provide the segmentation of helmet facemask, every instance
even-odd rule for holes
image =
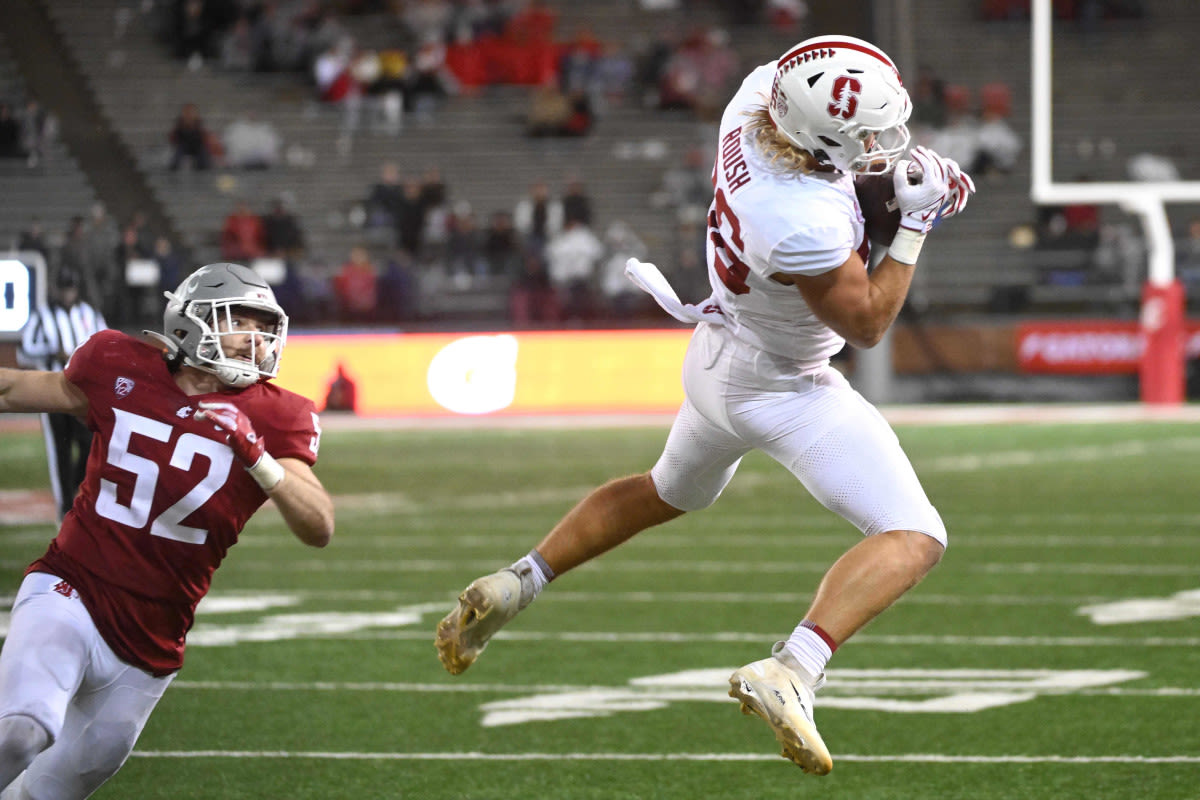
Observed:
[[[194,302],[184,305],[181,313],[193,323],[200,332],[194,353],[185,355],[185,363],[213,373],[224,383],[235,388],[243,388],[263,379],[271,379],[277,375],[287,331],[288,319],[276,305],[248,302],[244,297],[205,302]],[[244,337],[248,335],[252,338],[252,362],[231,354],[238,349],[236,344],[224,341],[233,336]],[[234,315],[239,312],[268,320],[264,330],[256,332],[240,326]],[[178,300],[174,295],[168,292],[168,299]]]
[[[277,375],[287,334],[288,318],[276,301],[270,286],[252,270],[239,264],[219,263],[202,267],[183,281],[176,291],[164,293],[168,300],[164,313],[163,333],[145,332],[166,346],[168,360],[188,365],[216,375],[224,385],[241,389]],[[245,337],[249,337],[251,349],[249,360],[238,353],[247,350]],[[245,324],[247,316],[259,324]],[[239,343],[230,338],[243,337]]]

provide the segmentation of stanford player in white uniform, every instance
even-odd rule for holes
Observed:
[[[84,484],[46,553],[30,566],[16,598],[9,633],[0,656],[0,785],[3,798],[85,798],[123,765],[154,706],[182,664],[186,634],[214,573],[249,518],[270,496],[299,540],[316,548],[327,544],[333,532],[333,504],[311,468],[317,458],[320,430],[313,402],[266,382],[277,373],[288,321],[266,283],[248,268],[233,264],[212,264],[192,273],[169,299],[157,345],[112,330],[97,334],[75,352],[63,373],[0,370],[0,411],[66,412],[81,416],[95,433]]]
[[[730,693],[771,726],[787,757],[809,773],[827,774],[833,761],[813,722],[813,699],[833,650],[915,584],[940,560],[947,531],[887,423],[828,362],[845,343],[867,348],[878,342],[902,306],[923,241],[936,219],[961,212],[974,186],[955,162],[918,147],[907,161],[910,102],[893,62],[875,46],[847,36],[809,39],[748,76],[722,116],[713,175],[714,197],[708,216],[708,264],[713,296],[696,306],[683,306],[654,266],[631,260],[626,273],[678,319],[698,323],[682,369],[686,396],[660,459],[650,472],[611,481],[584,498],[529,554],[508,568],[474,581],[437,628],[437,646],[444,666],[455,675],[471,666],[494,633],[537,596],[549,580],[629,539],[643,529],[711,505],[731,479],[743,455],[755,448],[778,460],[818,500],[856,526],[865,536],[827,571],[803,620],[772,655],[733,672]],[[901,227],[875,270],[868,272],[863,216],[855,196],[853,175],[892,172]]]

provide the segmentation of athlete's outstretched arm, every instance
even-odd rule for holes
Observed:
[[[309,465],[296,458],[280,458],[278,462],[286,474],[284,479],[267,491],[268,496],[273,500],[292,532],[305,544],[316,547],[324,547],[329,543],[334,532],[334,506],[331,498]]]
[[[88,406],[86,395],[60,372],[37,371],[0,368],[0,412],[66,413],[81,416],[87,414]]]

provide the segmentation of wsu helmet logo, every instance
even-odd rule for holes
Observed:
[[[777,75],[772,85],[771,98],[771,104],[779,118],[787,117],[789,108],[786,98],[780,86],[779,76]]]
[[[832,100],[826,108],[831,117],[849,120],[855,115],[858,103],[858,98],[861,93],[862,85],[859,79],[846,75],[842,75],[835,79],[832,89]]]

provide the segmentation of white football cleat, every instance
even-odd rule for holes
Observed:
[[[514,570],[505,569],[473,581],[460,595],[456,606],[437,626],[435,643],[440,660],[447,671],[456,675],[463,672],[474,663],[493,635],[517,614],[521,607],[522,581]]]
[[[778,645],[773,656],[742,667],[731,674],[729,695],[740,701],[743,714],[757,714],[770,725],[782,747],[782,756],[800,766],[804,772],[819,775],[829,774],[833,766],[832,758],[816,728],[813,715],[814,692],[824,681],[823,675],[814,680],[807,677],[799,665],[785,663],[786,653]]]

